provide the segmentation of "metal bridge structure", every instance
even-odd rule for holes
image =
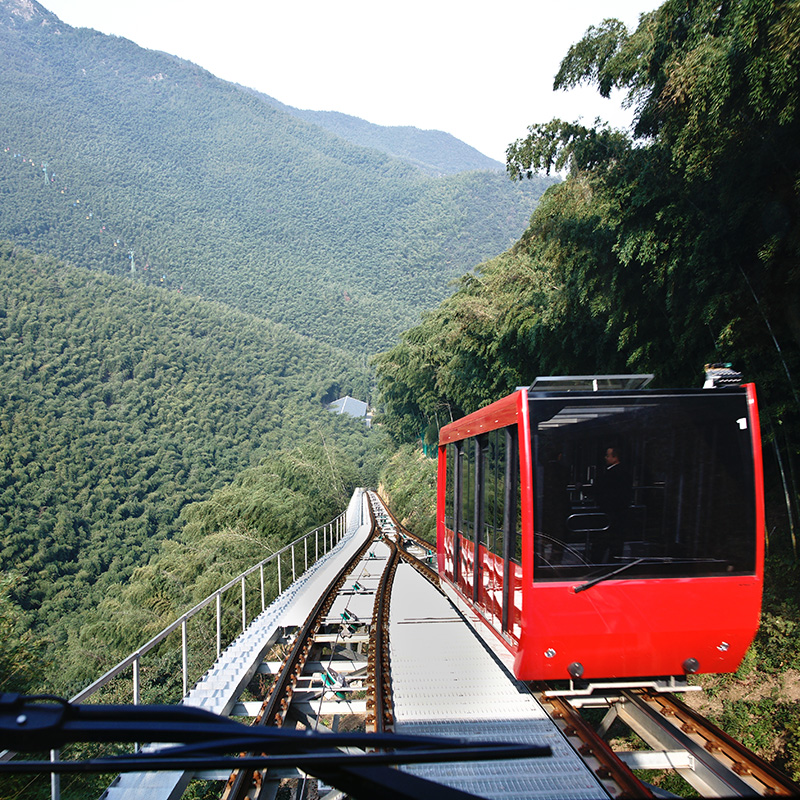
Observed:
[[[128,684],[133,705],[141,703],[141,660],[169,637],[181,635],[182,705],[253,723],[325,734],[354,731],[455,738],[474,743],[526,744],[546,747],[547,756],[425,763],[401,766],[396,771],[398,788],[419,779],[431,782],[418,797],[455,798],[572,798],[576,800],[672,796],[643,782],[639,769],[675,770],[703,797],[800,795],[800,788],[678,700],[664,687],[613,683],[556,689],[517,681],[491,640],[483,639],[471,611],[441,589],[433,564],[434,547],[405,530],[376,493],[358,489],[341,517],[299,539],[219,589],[70,701],[81,704],[115,680]],[[222,800],[260,800],[383,796],[375,791],[353,795],[334,787],[323,769],[312,776],[296,767],[249,767],[234,770],[206,769],[122,772],[101,796],[105,800],[178,800],[193,780],[219,781]],[[217,658],[190,688],[190,622],[203,612],[210,621]],[[608,730],[622,722],[641,737],[643,750],[618,752],[608,743]],[[230,592],[241,597],[241,633],[223,647],[223,608],[230,614]],[[163,744],[144,744],[139,751],[155,753]],[[52,778],[52,797],[59,797],[58,775]],[[415,796],[412,783],[397,796]]]

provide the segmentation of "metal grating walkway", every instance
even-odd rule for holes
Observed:
[[[445,598],[409,565],[398,566],[393,590],[390,623],[390,646],[396,732],[401,733],[446,736],[550,745],[554,754],[551,758],[484,762],[419,765],[405,768],[415,774],[485,798],[521,799],[558,797],[567,800],[595,800],[609,796],[524,685],[514,679]]]

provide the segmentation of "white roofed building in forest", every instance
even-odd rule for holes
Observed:
[[[328,405],[328,410],[334,413],[342,414],[346,414],[352,417],[364,419],[369,427],[371,424],[371,416],[367,403],[354,398],[348,395],[338,399]]]

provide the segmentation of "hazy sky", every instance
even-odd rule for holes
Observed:
[[[570,45],[579,40],[589,27],[614,16],[634,28],[641,14],[660,5],[656,0],[497,0],[484,5],[455,0],[405,0],[398,2],[355,0],[233,0],[229,2],[202,0],[42,0],[42,4],[70,25],[125,37],[146,48],[161,50],[196,63],[221,78],[255,88],[291,106],[306,109],[340,111],[382,125],[405,125],[446,131],[501,162],[508,144],[526,134],[528,124],[556,118],[591,121],[598,116],[622,127],[629,125],[630,113],[622,109],[618,98],[604,100],[591,88],[552,92],[553,77]]]

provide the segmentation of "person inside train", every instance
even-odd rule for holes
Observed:
[[[598,470],[594,488],[594,497],[599,509],[607,515],[609,523],[608,530],[593,535],[590,545],[590,559],[594,564],[609,563],[616,556],[621,554],[625,540],[628,517],[632,494],[632,478],[629,470],[622,460],[621,449],[617,446],[608,446],[604,458],[606,468]]]

